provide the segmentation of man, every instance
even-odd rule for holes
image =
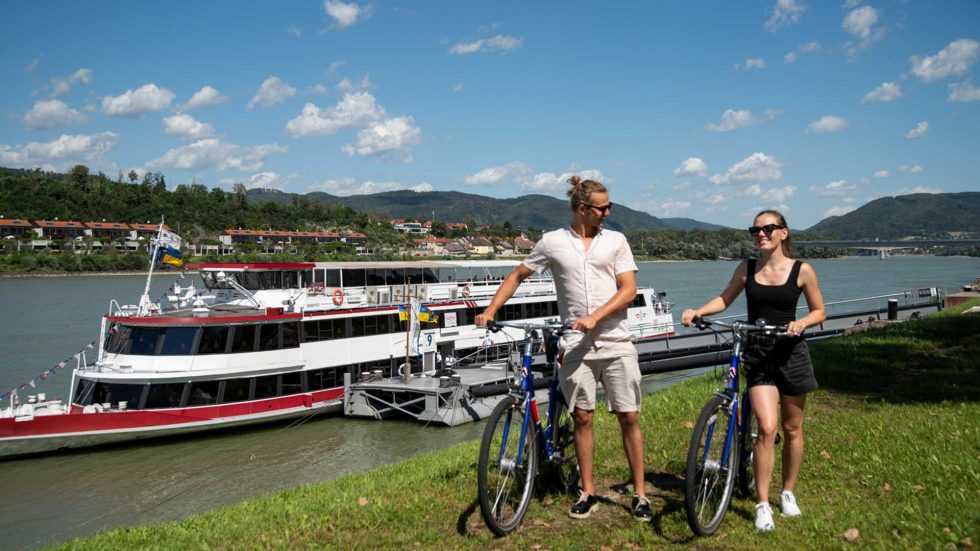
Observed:
[[[549,269],[554,277],[561,317],[572,322],[572,329],[579,333],[567,333],[564,360],[559,374],[562,390],[575,419],[574,439],[581,477],[580,497],[568,513],[574,518],[587,518],[598,504],[593,475],[593,436],[592,427],[597,383],[601,381],[609,403],[609,410],[616,415],[621,427],[623,445],[631,471],[634,491],[631,509],[635,519],[648,522],[652,516],[644,485],[643,442],[638,420],[641,397],[639,369],[636,350],[631,341],[626,316],[626,307],[636,298],[636,267],[628,242],[622,234],[602,227],[604,219],[612,212],[607,190],[602,183],[573,176],[568,182],[574,187],[568,192],[573,219],[569,227],[545,233],[522,264],[507,276],[487,308],[475,320],[476,326],[485,326],[516,291],[521,282],[534,273]]]

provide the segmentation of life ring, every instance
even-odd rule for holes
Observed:
[[[470,289],[469,285],[463,285],[461,293],[464,298],[466,298],[470,296]]]
[[[344,295],[342,289],[335,289],[332,294],[332,300],[335,305],[339,306],[343,303],[344,299]]]

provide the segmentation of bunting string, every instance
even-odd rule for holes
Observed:
[[[53,366],[43,371],[38,375],[3,394],[3,400],[8,400],[13,396],[17,396],[17,391],[28,387],[35,388],[38,381],[46,381],[48,376],[52,374],[56,374],[59,369],[64,369],[70,362],[75,361],[85,352],[94,349],[98,344],[99,338],[82,347],[78,352],[67,358],[57,363]]]

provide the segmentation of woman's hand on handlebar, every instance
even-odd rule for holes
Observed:
[[[698,316],[695,309],[687,309],[683,311],[681,323],[685,326],[691,326],[693,319]]]
[[[804,321],[800,320],[795,320],[786,324],[786,332],[787,336],[798,336],[802,335],[804,331],[809,327]]]

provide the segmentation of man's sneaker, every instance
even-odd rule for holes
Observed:
[[[649,500],[644,496],[634,495],[632,501],[631,511],[634,518],[639,521],[644,522],[650,522],[653,515]]]
[[[756,515],[755,520],[755,527],[758,532],[767,532],[775,529],[771,507],[770,507],[769,503],[760,503],[755,506]]]
[[[781,494],[781,506],[782,516],[787,517],[795,517],[801,515],[801,511],[796,502],[794,494],[790,491],[784,491]]]
[[[594,510],[598,507],[599,503],[597,497],[580,490],[579,499],[571,508],[569,512],[569,516],[576,519],[584,519],[589,517]]]

